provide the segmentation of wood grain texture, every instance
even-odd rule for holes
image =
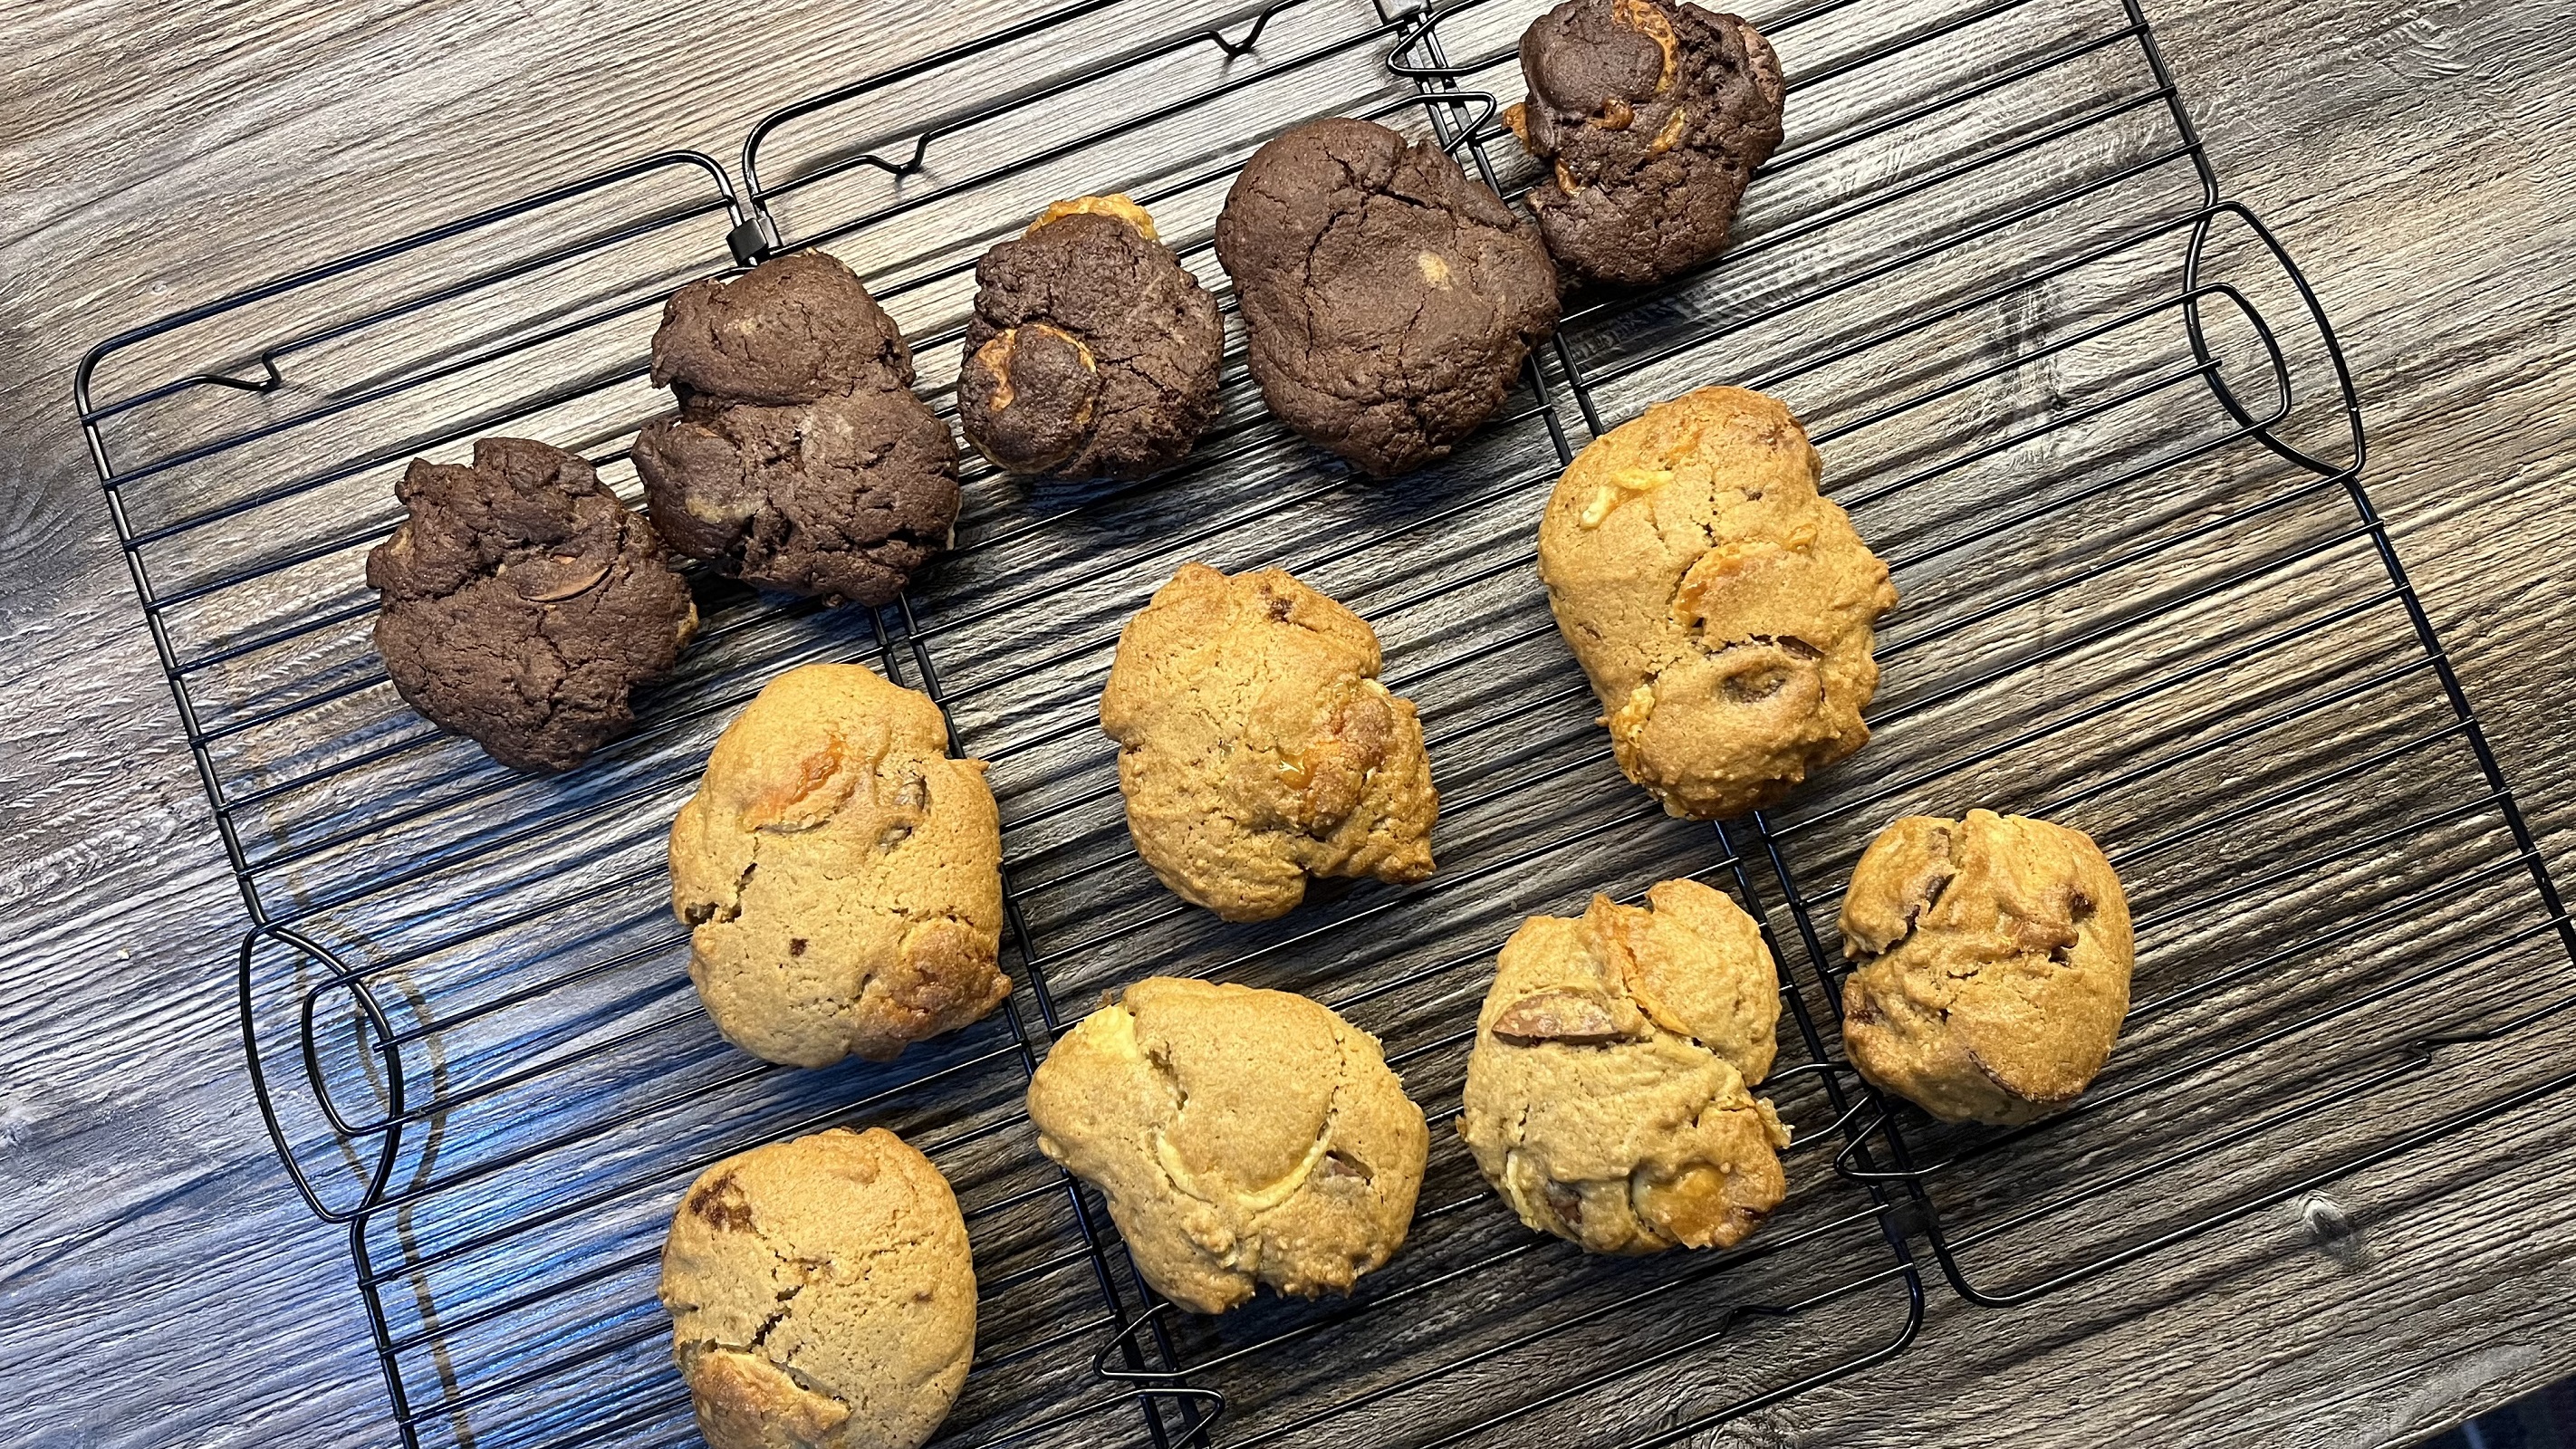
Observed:
[[[0,85],[0,617],[19,664],[0,688],[1,771],[22,806],[0,824],[1,893],[28,929],[0,991],[0,1158],[20,1185],[0,1225],[0,1443],[129,1444],[392,1443],[383,1390],[347,1274],[347,1232],[314,1222],[277,1168],[243,1082],[229,976],[242,916],[68,405],[71,365],[92,340],[202,299],[656,147],[698,146],[728,162],[751,120],[782,101],[1005,23],[1015,7],[522,3],[159,5],[0,5],[15,61]],[[2148,8],[2228,191],[2259,209],[2300,259],[2345,337],[2371,430],[2368,482],[2552,864],[2576,868],[2576,777],[2563,684],[2576,670],[2576,468],[2565,456],[2576,349],[2564,263],[2576,236],[2576,19],[2539,0],[2376,7],[2311,0],[2160,0]],[[2563,1097],[2019,1312],[1971,1309],[1938,1284],[1911,1354],[1704,1436],[1725,1444],[2081,1444],[2117,1427],[2149,1443],[2399,1444],[2576,1367],[2575,1228]],[[1002,589],[1069,637],[1005,612],[935,643],[978,749],[1014,748],[996,783],[1028,810],[1092,795],[1049,835],[1039,883],[1094,865],[1113,887],[1031,901],[1051,942],[1077,939],[1092,910],[1150,916],[1157,900],[1117,862],[1094,742],[1041,738],[1082,711],[1079,687],[1033,712],[977,688],[1114,624],[1168,560],[1144,556],[1111,580],[1076,579],[1051,558],[1061,535],[979,553],[953,587]],[[1483,629],[1515,637],[1531,600],[1470,585],[1440,609],[1387,627],[1392,675]],[[1553,687],[1549,640],[1428,688],[1439,710],[1507,715]],[[1707,839],[1664,823],[1576,875],[1515,884],[1534,901],[1716,859]],[[1406,565],[1461,580],[1518,525],[1508,510],[1419,552],[1342,560],[1333,585],[1354,595]],[[1442,764],[1480,779],[1599,768],[1578,717],[1564,734],[1509,747],[1468,739]],[[1443,822],[1470,870],[1550,819],[1506,800]],[[913,256],[972,251],[1013,217],[933,211],[886,245]],[[427,959],[405,978],[425,1014],[490,997],[470,951]],[[1438,982],[1368,1022],[1396,1047],[1436,1040],[1459,993]],[[1351,519],[1328,499],[1232,546],[1321,554]],[[1077,1002],[1174,940],[1154,937],[1065,961],[1059,994]],[[2476,941],[2475,921],[2439,941],[2359,944],[2316,989]],[[440,1037],[446,1081],[487,1079],[518,1038],[497,1028]],[[2263,1062],[2178,1114],[2271,1101],[2303,1080],[2297,1061]],[[1976,719],[1932,710],[1878,746],[1889,760],[1942,758]],[[1550,457],[1531,423],[1493,435],[1458,473],[1514,477]],[[1089,543],[1123,559],[1169,517],[1107,504],[1088,514]],[[866,648],[845,622],[822,634],[750,631],[741,660]],[[615,1059],[620,1073],[723,1071],[723,1054],[679,1022],[680,1051]],[[1933,574],[1895,632],[1930,629],[1988,596]],[[602,987],[558,1042],[671,1003]],[[2440,1080],[2368,1101],[2346,1132],[2423,1113]],[[2563,1061],[2567,1043],[2544,1032],[2490,1065],[2516,1081]],[[1943,541],[1940,506],[1894,504],[1882,526],[1924,548]],[[2225,921],[2175,940],[2174,982],[2225,947]],[[1296,462],[1263,454],[1225,484],[1256,503]],[[1688,361],[1604,393],[1624,409],[1690,378]],[[1017,1159],[997,1150],[960,1189],[1007,1198]],[[450,1169],[491,1148],[464,1116],[435,1145]],[[478,1199],[453,1220],[405,1224],[432,1244],[508,1208]],[[1826,880],[1854,842],[1825,826],[1800,842]],[[1159,35],[1196,7],[1139,2],[1118,23]],[[923,1129],[967,1131],[1008,1106],[974,1097]],[[1865,436],[1828,453],[1859,471],[1907,445]],[[245,701],[302,681],[311,659],[239,680]],[[758,1098],[782,1116],[829,1101],[827,1082]],[[2207,1192],[2263,1181],[2273,1163],[2226,1161]],[[1828,1336],[1857,1343],[1885,1321],[1859,1301]],[[404,941],[402,920],[346,920],[351,939]],[[1009,1251],[1039,1254],[1062,1226],[1031,1217]],[[998,535],[1025,499],[992,490],[981,523]],[[2046,1259],[2006,1239],[1991,1251],[2002,1277]],[[2425,869],[2470,856],[2479,841],[2428,840]],[[606,950],[654,927],[623,919],[593,924]],[[1246,1404],[1296,1403],[1296,1389],[1246,1380]],[[2153,839],[2157,796],[2111,824]],[[1954,1200],[1973,1215],[1999,1190],[1971,1174]],[[2429,1020],[2488,989],[2444,981]],[[1818,813],[1861,788],[1837,779],[1802,805]],[[1593,1426],[1663,1413],[1652,1391]],[[2207,887],[2188,873],[2150,880],[2176,900]],[[2070,669],[2046,698],[2082,698],[2093,677]],[[943,99],[895,93],[884,125]],[[1782,261],[1781,286],[1846,257]],[[1887,379],[1870,361],[1816,396]],[[1424,938],[1475,914],[1423,908]],[[2182,577],[2235,557],[2216,549],[2170,565]],[[2350,816],[2319,816],[2301,839],[2353,828]],[[2101,764],[2050,758],[2070,787]],[[1788,1356],[1794,1336],[1729,1350]],[[2188,1012],[2154,1030],[2197,1040]],[[2259,871],[2262,842],[2222,866]],[[1761,1270],[1795,1286],[1796,1255]],[[2388,798],[2434,787],[2398,773]],[[649,1202],[616,1221],[648,1233]],[[1473,1412],[1473,1381],[1445,1411]]]

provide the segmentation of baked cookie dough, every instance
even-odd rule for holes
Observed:
[[[1101,704],[1102,728],[1120,745],[1119,770],[1130,830],[1142,859],[1173,892],[1232,921],[1264,920],[1285,914],[1303,900],[1308,876],[1371,876],[1394,884],[1422,880],[1434,869],[1429,840],[1438,805],[1416,710],[1378,683],[1381,648],[1362,618],[1279,569],[1230,577],[1202,564],[1187,563],[1123,629]]]
[[[1223,327],[1215,300],[1158,237],[1148,212],[1121,194],[1058,202],[1042,213],[1022,237],[995,245],[978,263],[975,314],[966,334],[958,394],[961,425],[969,442],[1000,467],[1016,473],[1137,479],[1179,463],[1217,412]]]
[[[768,1061],[823,1066],[850,1055],[890,1061],[910,1043],[965,1026],[1000,1005],[1010,985],[996,966],[1002,918],[998,813],[980,761],[949,758],[944,720],[931,700],[857,665],[808,665],[773,679],[718,739],[697,792],[680,811],[669,840],[674,912],[692,929],[690,975],[712,1019],[727,1039]]]
[[[1677,817],[1718,820],[1775,803],[1811,771],[1851,755],[1870,738],[1860,712],[1877,688],[1872,625],[1898,601],[1886,567],[1861,541],[1842,508],[1818,495],[1819,460],[1796,419],[1776,400],[1744,389],[1712,386],[1663,403],[1589,444],[1560,479],[1542,517],[1538,561],[1556,620],[1601,701],[1619,767]]]
[[[621,505],[584,459],[539,442],[489,437],[475,442],[470,466],[412,461],[396,492],[409,516],[366,560],[366,580],[382,597],[373,639],[399,695],[423,717],[477,741],[496,760],[523,771],[565,771],[632,726],[631,690],[668,672],[699,622],[691,597],[651,528]]]
[[[1752,25],[1734,15],[1664,0],[1566,0],[1530,26],[1518,46],[1529,97],[1504,115],[1531,155],[1552,168],[1525,195],[1554,259],[1581,278],[1633,286],[1661,281],[1708,261],[1724,248],[1733,216],[1750,177],[1782,140],[1783,74],[1773,49]]]
[[[1248,364],[1272,412],[1295,431],[1373,476],[1395,475],[1442,456],[1493,413],[1513,387],[1531,348],[1552,333],[1560,315],[1556,272],[1536,231],[1462,171],[1445,151],[1362,119],[1327,118],[1297,126],[1260,147],[1239,174],[1217,222],[1215,248],[1235,287],[1248,334]]]
[[[913,361],[895,325],[848,267],[820,252],[801,252],[762,263],[732,282],[704,278],[671,297],[653,343],[653,381],[674,388],[680,411],[644,425],[632,450],[655,526],[675,549],[755,586],[873,606],[893,600],[919,568],[949,543],[959,503],[956,446],[947,426],[911,391]]]
[[[658,1297],[673,1319],[675,1359],[690,1390],[699,1430],[711,1449],[913,1449],[930,1438],[947,1414],[970,1367],[976,1326],[976,1286],[964,1222],[950,1186],[929,1160],[889,1131],[835,1129],[750,1150],[708,1168],[685,1193],[665,1241]]]
[[[2049,822],[1973,809],[1964,820],[1904,817],[1883,830],[1859,859],[1840,915],[1846,956],[1859,966],[1844,984],[1844,1041],[1852,1064],[1872,1083],[1908,1098],[1943,1120],[2012,1124],[2030,1121],[2077,1098],[2108,1059],[2127,1011],[2133,956],[2131,923],[2121,884],[2102,852],[2085,833]]]
[[[1459,1128],[1483,1173],[1527,1225],[1602,1254],[1733,1246],[1757,1228],[1786,1194],[1777,1152],[1790,1138],[1768,1102],[1749,1093],[1773,1064],[1780,1002],[1777,972],[1755,922],[1723,893],[1695,882],[1675,879],[1654,886],[1643,909],[1596,896],[1582,918],[1529,917],[1503,948],[1470,1055]]]
[[[1186,1310],[1218,1314],[1251,1299],[1258,1283],[1300,1297],[1349,1292],[1359,1277],[1385,1264],[1406,1236],[1428,1153],[1428,1128],[1373,1038],[1314,1001],[1289,993],[1160,976],[1139,982],[1060,1038],[1031,1081],[1027,1101],[1043,1153],[1106,1194],[1112,1216],[1147,1284]]]

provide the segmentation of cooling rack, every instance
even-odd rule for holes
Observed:
[[[850,261],[903,324],[945,414],[979,253],[1059,196],[1125,189],[1222,298],[1208,233],[1236,167],[1269,134],[1313,114],[1366,114],[1439,141],[1506,197],[1530,170],[1496,116],[1521,90],[1510,46],[1539,4],[1084,0],[778,109],[751,131],[734,170],[697,151],[647,156],[114,336],[81,365],[79,413],[247,915],[236,980],[254,1094],[298,1192],[347,1234],[356,1287],[406,1446],[691,1442],[652,1281],[670,1203],[716,1157],[835,1122],[893,1126],[956,1184],[976,1248],[980,1350],[945,1442],[1669,1442],[1903,1352],[1924,1311],[1918,1250],[1968,1299],[2002,1307],[2188,1243],[2304,1190],[2562,1092],[2576,934],[2360,482],[2364,443],[2350,382],[2315,294],[2252,212],[2226,201],[2135,0],[1821,1],[1755,13],[1792,78],[1787,141],[1749,193],[1734,249],[1703,272],[1648,292],[1580,296],[1499,417],[1449,461],[1388,483],[1357,478],[1270,424],[1243,374],[1232,306],[1224,413],[1185,468],[1142,484],[1029,482],[969,464],[955,552],[885,610],[818,610],[693,574],[706,629],[676,678],[638,700],[645,726],[566,780],[517,777],[405,711],[372,654],[362,556],[392,526],[398,470],[501,431],[577,448],[632,502],[631,431],[666,404],[644,381],[659,302],[678,283],[812,245]],[[1713,380],[1777,391],[1810,422],[1836,496],[1891,565],[1906,601],[1883,629],[1876,742],[1774,811],[1715,829],[1666,819],[1619,778],[1531,570],[1536,513],[1572,452],[1657,398]],[[856,658],[934,697],[1002,802],[1011,999],[994,1018],[887,1064],[781,1071],[731,1051],[697,1011],[664,893],[661,839],[725,719],[781,668]],[[1784,1050],[1766,1090],[1799,1131],[1782,1212],[1736,1251],[1592,1261],[1509,1220],[1448,1131],[1488,961],[1518,919],[1682,874],[1715,883],[1753,911],[1782,967]],[[1408,1247],[1351,1300],[1177,1315],[1142,1287],[1093,1195],[1039,1156],[1019,1096],[1048,1043],[1102,991],[1156,970],[1305,990],[1376,1033],[1435,1123],[1433,1159]],[[1443,800],[1438,875],[1419,886],[1334,885],[1286,921],[1226,927],[1176,903],[1134,859],[1093,708],[1119,625],[1181,561],[1289,567],[1373,620],[1390,684],[1422,706]],[[2043,813],[2093,831],[2130,881],[2141,934],[2137,1001],[2114,1064],[2076,1110],[2014,1133],[1948,1129],[1877,1096],[1839,1061],[1835,887],[1888,817],[1979,806]]]

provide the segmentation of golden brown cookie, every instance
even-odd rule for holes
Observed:
[[[1527,1224],[1596,1252],[1633,1254],[1735,1245],[1756,1228],[1786,1193],[1777,1153],[1790,1139],[1769,1103],[1749,1093],[1773,1063],[1780,1006],[1778,975],[1757,926],[1728,895],[1696,882],[1675,879],[1652,887],[1647,908],[1623,906],[1596,895],[1583,918],[1529,917],[1503,948],[1470,1056],[1459,1129],[1485,1176]]]
[[[1677,817],[1720,820],[1777,802],[1811,771],[1856,752],[1870,737],[1860,712],[1876,690],[1872,625],[1898,601],[1886,567],[1862,542],[1842,509],[1818,494],[1819,460],[1796,419],[1777,400],[1740,388],[1712,387],[1659,404],[1587,446],[1557,484],[1542,520],[1538,563],[1556,619],[1601,700],[1619,766]]]
[[[1101,705],[1102,728],[1121,745],[1120,778],[1132,835],[1143,859],[1172,891],[1233,921],[1281,916],[1302,901],[1308,876],[1370,876],[1396,884],[1421,880],[1433,870],[1429,839],[1438,808],[1419,721],[1411,703],[1391,695],[1377,679],[1382,659],[1376,635],[1362,618],[1277,568],[1230,577],[1200,563],[1185,564],[1123,630]]]
[[[881,1127],[861,1133],[840,1128],[753,1149],[708,1168],[683,1197],[664,1247],[659,1298],[674,1320],[674,1354],[692,1397],[698,1426],[710,1449],[913,1449],[932,1436],[952,1406],[973,1358],[977,1289],[962,1215],[946,1179],[918,1152]]]
[[[1358,1277],[1384,1264],[1405,1239],[1427,1158],[1428,1128],[1373,1038],[1310,999],[1289,993],[1159,976],[1139,982],[1060,1038],[1030,1084],[1027,1104],[1045,1154],[1102,1191],[1140,1273],[1156,1291],[1192,1312],[1220,1313],[1251,1298],[1258,1283],[1301,1297],[1349,1292]]]
[[[1973,809],[1964,821],[1906,816],[1887,827],[1860,857],[1840,915],[1846,956],[1861,965],[1844,983],[1844,1042],[1853,1065],[1879,1087],[1901,1094],[1940,1118],[2007,1124],[2030,1121],[2078,1097],[2108,1058],[2126,1013],[2134,954],[2130,918],[2120,883],[2100,849],[2081,831],[2038,820]]]
[[[1010,985],[996,966],[1002,917],[998,814],[980,761],[948,758],[945,722],[933,702],[858,665],[808,665],[773,680],[718,739],[698,791],[679,813],[670,842],[674,911],[693,929],[690,974],[712,1018],[728,1040],[770,1061],[818,1067],[851,1055],[889,1061],[909,1043],[973,1023],[1004,1000]]]

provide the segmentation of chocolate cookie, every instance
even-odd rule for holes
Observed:
[[[765,262],[733,282],[703,279],[673,294],[653,343],[653,380],[674,387],[680,412],[645,425],[633,448],[655,525],[674,548],[754,585],[872,606],[893,600],[915,571],[949,543],[959,502],[955,443],[947,427],[911,390],[913,363],[895,325],[846,266],[823,253],[805,252]]]
[[[1559,317],[1556,273],[1536,232],[1435,145],[1414,143],[1367,120],[1328,118],[1297,126],[1259,148],[1233,185],[1216,227],[1216,252],[1234,281],[1249,337],[1248,364],[1272,412],[1301,435],[1375,476],[1393,475],[1440,457],[1492,414],[1511,390],[1532,346],[1551,334]]]
[[[691,596],[652,529],[623,507],[584,459],[539,442],[490,437],[475,442],[471,466],[412,462],[396,493],[411,516],[367,556],[366,581],[383,595],[373,637],[396,690],[422,716],[475,740],[503,764],[534,772],[567,770],[634,723],[629,691],[669,671],[698,624]]]
[[[959,384],[959,417],[968,441],[999,466],[1012,472],[1067,477],[1141,478],[1181,461],[1215,413],[1224,330],[1214,299],[1158,238],[1150,215],[1123,195],[1060,201],[1046,210],[1021,238],[997,244],[978,263],[975,315],[966,335]]]
[[[1661,0],[1565,0],[1525,31],[1518,50],[1530,97],[1504,117],[1532,155],[1553,167],[1525,196],[1554,258],[1583,279],[1642,286],[1671,277],[1718,255],[1751,174],[1782,140],[1783,74],[1769,43],[1741,17]]]

